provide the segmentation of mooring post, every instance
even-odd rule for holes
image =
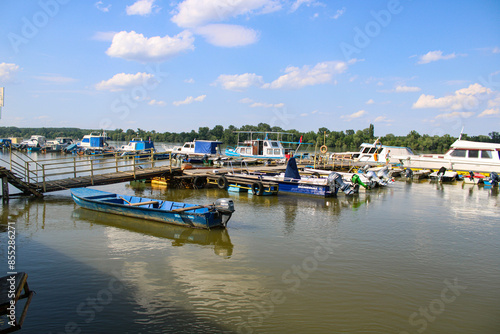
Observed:
[[[74,172],[74,178],[76,178],[76,157],[73,158]]]
[[[8,179],[6,175],[2,176],[2,200],[3,204],[4,204],[8,203],[9,199],[9,186]]]
[[[132,156],[133,160],[133,171],[134,181],[136,178],[136,160],[135,156]]]

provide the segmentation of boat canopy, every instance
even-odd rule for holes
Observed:
[[[205,141],[197,140],[199,141],[195,141],[195,144],[194,153],[207,154],[217,154],[217,146],[221,144],[222,144],[222,142],[216,141]]]

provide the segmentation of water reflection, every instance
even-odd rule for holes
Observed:
[[[117,227],[126,230],[166,239],[172,240],[172,246],[179,247],[188,244],[194,244],[213,247],[214,253],[217,255],[228,258],[233,254],[233,245],[226,229],[221,229],[205,230],[188,228],[180,226],[165,224],[128,217],[116,216],[109,214],[92,211],[81,208],[78,208],[73,211],[73,218],[84,220],[92,224],[96,223],[102,225]]]

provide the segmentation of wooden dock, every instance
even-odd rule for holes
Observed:
[[[20,195],[34,195],[41,198],[44,193],[74,188],[118,183],[151,178],[164,175],[175,176],[182,175],[182,168],[168,165],[160,165],[155,159],[154,154],[145,157],[117,156],[88,156],[82,157],[76,156],[64,157],[60,159],[43,160],[35,161],[26,155],[11,152],[11,157],[10,161],[1,160],[11,168],[0,167],[0,177],[2,181],[2,201],[7,201],[9,197],[9,184],[20,190]]]

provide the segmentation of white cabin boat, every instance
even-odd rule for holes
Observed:
[[[365,143],[360,145],[359,155],[355,159],[356,161],[370,163],[381,163],[385,164],[387,162],[386,158],[389,157],[389,163],[394,164],[400,163],[400,159],[396,157],[406,156],[404,157],[415,156],[415,155],[411,149],[407,147],[382,145],[378,138],[373,144]]]
[[[411,155],[395,157],[400,161],[403,167],[412,168],[420,168],[437,169],[444,167],[448,170],[460,172],[477,172],[488,173],[493,172],[500,173],[500,144],[481,142],[476,142],[459,139],[453,143],[448,151],[444,154],[433,154]]]
[[[238,135],[238,143],[236,148],[228,148],[224,151],[226,156],[235,157],[244,157],[262,159],[285,159],[288,154],[295,152],[295,149],[283,147],[283,143],[292,144],[299,144],[301,143],[285,142],[282,141],[283,135],[294,135],[290,133],[272,132],[240,131],[237,131]],[[241,142],[240,143],[239,136],[242,133],[247,134],[249,138]],[[269,139],[269,135],[273,134],[276,134],[277,139]],[[254,138],[255,135],[264,137],[263,139],[259,137]]]
[[[191,142],[187,142],[182,146],[174,146],[172,150],[172,154],[178,153],[183,154],[189,155],[210,156],[214,156],[218,154],[220,155],[220,151],[219,146],[223,143],[219,141],[201,140],[195,140]]]
[[[72,138],[64,137],[58,137],[54,140],[48,140],[46,143],[46,151],[49,152],[54,152],[61,151],[70,145],[74,143],[73,139]]]
[[[46,143],[46,139],[44,136],[36,135],[31,135],[30,139],[22,141],[19,145],[20,149],[25,149],[29,152],[33,152],[42,150],[45,147]]]
[[[103,149],[108,147],[107,139],[108,140],[109,139],[106,133],[101,133],[92,133],[88,135],[84,135],[83,139],[78,144],[79,147],[86,149]]]

